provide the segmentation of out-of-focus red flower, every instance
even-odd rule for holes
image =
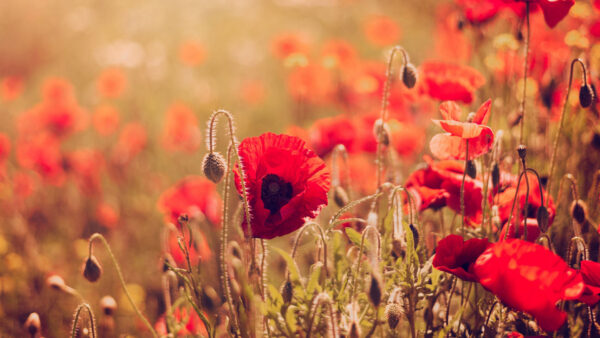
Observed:
[[[201,133],[195,114],[189,107],[182,103],[174,103],[168,108],[163,125],[162,138],[162,144],[165,149],[172,152],[180,151],[192,153],[198,149],[202,142]]]
[[[259,80],[250,80],[243,83],[241,88],[240,95],[243,101],[251,105],[259,105],[265,101],[266,94],[266,90],[264,84]]]
[[[187,249],[192,267],[197,266],[199,262],[204,262],[209,261],[212,257],[212,253],[204,234],[201,231],[194,233],[195,236],[191,242],[191,244],[189,238],[184,238],[183,242]],[[179,245],[177,235],[172,233],[169,235],[168,246],[169,246],[168,251],[178,267],[187,267],[187,260],[184,252]]]
[[[481,73],[475,69],[468,66],[438,61],[426,61],[420,65],[421,72],[420,89],[430,97],[444,101],[448,100],[453,101],[460,101],[468,104],[472,102],[474,98],[475,91],[485,84],[485,79]]]
[[[98,78],[96,84],[98,93],[105,98],[118,98],[123,94],[127,87],[127,79],[124,73],[121,69],[117,68],[108,68],[103,71]]]
[[[180,215],[185,214],[192,218],[202,218],[202,215],[215,226],[220,226],[221,218],[222,200],[216,190],[215,184],[204,177],[196,176],[189,176],[176,183],[161,194],[158,201],[158,209],[165,214],[165,222],[179,226],[177,219]]]
[[[30,196],[34,192],[35,188],[35,182],[33,178],[28,174],[24,172],[20,171],[15,173],[12,179],[13,187],[13,192],[16,197],[20,200],[24,200]]]
[[[200,65],[205,59],[205,55],[206,53],[203,45],[199,42],[190,40],[182,43],[179,49],[179,58],[182,63],[188,66],[192,67]]]
[[[354,150],[355,139],[358,132],[354,122],[347,115],[339,115],[334,117],[329,117],[316,120],[308,130],[308,140],[318,156],[323,157],[330,153],[334,147],[340,144],[344,145],[348,151]]]
[[[80,149],[72,152],[66,155],[65,158],[68,170],[72,175],[80,190],[84,195],[93,196],[99,194],[102,190],[100,173],[104,166],[104,158],[101,152],[94,149]]]
[[[24,82],[22,78],[18,76],[7,76],[0,79],[0,98],[5,102],[13,101],[19,97],[23,91],[24,87]]]
[[[407,122],[402,122],[392,118],[386,122],[388,127],[390,143],[391,147],[401,156],[410,158],[422,150],[426,135],[425,130],[414,124]],[[361,150],[368,152],[375,153],[377,148],[377,141],[373,131],[375,121],[379,118],[379,114],[370,114],[360,117],[355,123],[354,147],[348,150],[355,151]]]
[[[370,42],[377,46],[388,46],[399,42],[401,32],[399,26],[389,17],[382,15],[372,15],[365,20],[363,28],[365,35]]]
[[[119,136],[119,138],[113,150],[113,158],[120,163],[125,163],[129,161],[142,151],[146,145],[147,141],[147,135],[145,127],[139,123],[133,122],[124,126]]]
[[[461,112],[460,106],[453,102],[444,102],[439,106],[444,120],[434,120],[434,122],[444,129],[446,133],[437,134],[430,140],[430,150],[435,157],[442,160],[449,159],[456,159],[465,160],[468,154],[468,159],[474,159],[486,153],[491,149],[494,139],[494,134],[490,127],[486,126],[489,116],[491,105],[491,100],[484,102],[469,122],[460,122],[457,117]]]
[[[322,62],[325,67],[330,68],[334,68],[336,67],[343,68],[352,66],[357,60],[357,56],[356,51],[354,46],[348,42],[343,40],[328,40],[324,45],[321,52]]]
[[[292,55],[297,54],[301,54],[305,56],[309,54],[310,47],[309,43],[306,37],[298,33],[289,32],[280,34],[273,38],[271,44],[271,50],[274,56],[278,58],[283,60]]]
[[[99,224],[107,228],[114,228],[118,225],[120,217],[118,211],[110,204],[106,202],[101,202],[96,206],[95,217]]]
[[[43,178],[45,182],[52,185],[59,186],[63,184],[66,178],[63,166],[63,156],[60,147],[60,143],[56,137],[48,133],[42,133],[25,140],[18,140],[16,148],[16,152],[18,163],[24,168],[34,170]]]
[[[412,191],[417,200],[415,201],[419,210],[424,210],[428,208],[438,209],[444,206],[448,206],[457,213],[461,213],[460,198],[460,193],[465,164],[457,161],[446,161],[434,162],[428,157],[424,157],[428,165],[426,168],[417,170],[410,175],[406,182],[405,187]],[[477,226],[481,224],[482,218],[483,182],[478,179],[473,179],[466,175],[464,190],[465,216],[466,224],[470,226]]]
[[[324,162],[299,138],[286,135],[278,135],[271,133],[266,133],[258,137],[245,138],[238,147],[245,174],[245,185],[247,190],[251,214],[251,231],[253,237],[269,239],[275,237],[285,235],[296,230],[302,226],[306,217],[315,217],[328,201],[327,195],[331,181],[330,174]],[[241,195],[242,189],[239,169],[236,165],[235,172],[235,180],[238,191]],[[243,225],[245,231],[248,226],[248,220],[244,218]]]
[[[311,149],[314,149],[314,147],[311,143],[310,140],[309,132],[305,129],[299,126],[295,125],[290,125],[285,129],[284,134],[300,138],[308,144],[311,144]]]
[[[341,161],[339,163],[340,178],[342,182],[348,182],[352,189],[363,195],[371,194],[377,190],[377,183],[375,179],[364,179],[367,177],[374,177],[377,169],[373,156],[366,153],[357,153],[355,154],[351,154],[348,159],[348,168],[344,167]],[[347,170],[349,173],[349,180],[347,177]]]
[[[571,268],[558,256],[543,246],[516,239],[508,239],[494,244],[481,254],[474,265],[473,270],[482,286],[494,294],[506,305],[516,310],[526,312],[532,315],[540,325],[543,330],[551,332],[557,330],[564,322],[568,315],[556,308],[557,301],[577,299],[583,291],[584,285],[581,275]]]
[[[196,312],[191,308],[179,308],[176,307],[173,314],[175,318],[176,325],[185,325],[177,333],[177,337],[191,336],[189,335],[199,336],[207,336],[208,333],[202,321]],[[165,316],[163,314],[157,321],[154,326],[155,330],[162,335],[168,335],[169,333],[167,327]]]
[[[501,0],[488,0],[484,1],[476,0],[455,0],[458,5],[460,6],[463,11],[465,18],[470,22],[474,24],[478,24],[483,23],[493,18],[498,12],[504,4]]]
[[[473,272],[473,265],[477,259],[491,244],[487,239],[479,239],[475,238],[465,241],[460,235],[451,234],[439,241],[436,250],[433,260],[433,266],[439,270],[450,273],[466,281],[477,281],[477,278]]]
[[[0,134],[0,166],[3,166],[7,159],[10,154],[11,146],[11,141],[7,134],[1,133]]]
[[[312,104],[322,104],[328,101],[334,91],[334,86],[331,73],[325,68],[323,66],[315,64],[310,64],[306,66],[295,67],[288,76],[287,83],[287,89],[294,100],[300,101]]]
[[[578,300],[592,306],[596,305],[600,300],[600,263],[595,262],[587,260],[582,260],[580,263],[580,271],[583,281],[585,285],[584,290]]]
[[[563,18],[567,16],[571,7],[575,4],[575,0],[530,0],[529,2],[535,5],[539,5],[541,7],[546,24],[551,28],[555,27]],[[502,0],[505,2],[517,2],[520,0]]]
[[[472,45],[469,39],[467,39],[463,30],[459,29],[459,18],[455,13],[454,8],[443,6],[439,6],[436,12],[436,28],[433,36],[435,44],[435,57],[446,60],[461,63],[469,62],[472,52]],[[483,4],[486,1],[476,1]]]
[[[524,218],[527,218],[528,232],[528,239],[536,240],[540,233],[539,227],[536,231],[538,225],[536,217],[538,210],[542,204],[538,180],[535,175],[529,173],[521,179],[517,200],[511,222],[511,228],[509,232],[509,238],[523,234],[523,230]],[[498,207],[498,215],[502,224],[507,223],[509,218],[513,203],[516,193],[518,177],[510,174],[502,172],[500,177],[500,181],[498,187],[492,191],[493,199]],[[547,208],[549,215],[548,227],[552,225],[556,212],[552,197],[548,201],[544,200],[544,204]],[[520,224],[517,234],[515,234],[514,225],[514,224]],[[527,199],[527,186],[526,177],[529,182],[529,195]],[[546,195],[545,189],[541,189],[545,199]],[[525,204],[526,200],[528,205],[525,211]],[[506,232],[506,225],[502,231]],[[537,234],[536,238],[531,237]]]
[[[97,107],[93,114],[92,121],[94,128],[100,135],[105,136],[109,135],[113,133],[117,130],[120,120],[120,115],[118,110],[114,106],[108,105],[102,105]]]
[[[506,233],[508,225],[508,223],[505,224],[500,233],[499,240],[503,240],[506,238],[522,238],[524,235],[524,226],[525,222],[526,221],[522,220],[518,228],[519,229],[515,229],[515,225],[512,221],[510,227],[508,230],[508,237],[506,237]],[[534,219],[527,219],[527,237],[525,240],[529,242],[535,242],[541,233],[541,231],[538,224],[537,219],[533,218]]]

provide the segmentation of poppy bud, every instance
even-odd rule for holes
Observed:
[[[579,97],[580,105],[584,108],[588,108],[592,103],[595,98],[594,99],[594,94],[592,89],[589,84],[586,83],[581,86],[579,93]]]
[[[230,241],[229,243],[229,247],[231,251],[231,256],[232,254],[235,258],[236,257],[241,260],[242,256],[242,251],[239,245],[236,241]]]
[[[218,153],[214,152],[210,152],[204,157],[203,162],[203,172],[207,178],[217,184],[222,178],[225,172],[226,166],[224,158]]]
[[[388,125],[381,120],[382,119],[377,119],[375,122],[373,131],[376,139],[385,146],[388,146],[390,142],[389,136],[390,134]]]
[[[466,163],[466,174],[473,179],[476,178],[477,170],[475,164],[473,160],[468,160]]]
[[[389,327],[393,330],[396,328],[400,321],[402,316],[402,307],[397,303],[388,303],[385,310],[385,316],[387,320]]]
[[[283,284],[282,288],[281,293],[284,303],[290,303],[293,297],[293,287],[291,281],[290,282],[289,279]]]
[[[538,226],[542,232],[546,232],[549,226],[549,213],[546,207],[542,205],[538,209],[536,217],[537,218]]]
[[[392,252],[395,256],[396,258],[403,257],[404,257],[405,253],[405,243],[398,239],[392,239]]]
[[[520,122],[522,118],[522,114],[516,111],[515,111],[508,116],[508,122],[510,126],[510,127],[514,127],[518,125]]]
[[[202,289],[202,295],[201,300],[203,308],[207,309],[208,311],[213,312],[216,308],[217,304],[219,303],[219,299],[215,289],[209,286],[207,286]]]
[[[527,148],[526,146],[521,144],[521,145],[518,146],[517,151],[520,159],[523,161],[525,160],[527,153]]]
[[[498,163],[494,163],[492,169],[492,182],[494,187],[497,187],[499,183],[500,179],[500,173]]]
[[[109,316],[113,315],[117,308],[117,304],[114,298],[108,295],[103,297],[100,301],[100,307],[105,315]]]
[[[39,333],[41,332],[41,323],[39,315],[35,312],[32,312],[27,318],[24,325],[25,329],[27,330],[32,337],[34,337]]]
[[[84,265],[83,274],[86,279],[91,282],[96,282],[100,277],[102,273],[102,268],[95,256],[91,255],[86,261]]]
[[[523,34],[521,30],[520,30],[516,32],[516,39],[519,41],[523,41],[524,37]]]
[[[413,241],[414,247],[415,249],[418,245],[419,241],[419,235],[418,231],[415,226],[411,223],[409,226],[411,230],[413,237]]]
[[[67,287],[63,278],[57,275],[50,275],[46,280],[46,284],[50,287],[56,290],[60,291],[64,291]]]
[[[348,333],[348,338],[359,338],[360,336],[360,329],[358,325],[354,320],[350,325],[350,327]]]
[[[464,19],[460,18],[459,20],[458,18],[457,24],[457,28],[458,30],[462,30],[464,28],[465,24],[465,23]]]
[[[597,150],[600,150],[600,133],[598,132],[594,132],[590,144],[591,142],[591,146]]]
[[[411,63],[407,63],[402,69],[401,74],[404,85],[409,89],[414,87],[417,81],[417,71],[415,66]]]
[[[349,198],[344,188],[340,186],[336,186],[334,190],[334,200],[337,206],[341,208],[349,203]]]
[[[578,222],[579,224],[583,224],[586,221],[587,217],[587,207],[585,203],[581,200],[577,200],[572,203],[571,208],[571,214],[574,220]]]
[[[371,280],[370,285],[368,296],[370,301],[373,305],[374,307],[378,307],[379,306],[381,302],[382,292],[380,283],[379,279],[373,276],[371,276]]]

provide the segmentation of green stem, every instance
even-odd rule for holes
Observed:
[[[520,135],[519,140],[519,144],[524,144],[523,140],[524,136],[525,114],[526,93],[527,85],[527,77],[529,57],[530,31],[530,6],[529,1],[525,1],[526,5],[526,23],[527,31],[525,45],[525,55],[523,77],[523,91],[521,103]]]

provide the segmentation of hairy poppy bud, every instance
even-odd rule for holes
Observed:
[[[400,321],[402,316],[402,307],[397,303],[388,303],[385,310],[385,316],[387,320],[389,327],[393,330],[396,328]]]
[[[382,119],[377,119],[375,122],[373,132],[375,136],[376,139],[385,146],[388,146],[390,142],[390,138],[389,137],[390,133],[388,125],[381,120]]]
[[[46,280],[46,284],[50,287],[56,290],[60,291],[64,291],[67,287],[63,278],[57,275],[50,275]]]
[[[116,300],[112,297],[108,295],[103,297],[100,301],[100,309],[101,307],[103,313],[108,316],[112,316],[116,310],[117,309],[117,305]]]
[[[402,81],[407,88],[413,88],[415,85],[417,81],[417,71],[415,66],[411,63],[408,63],[402,68],[401,73]]]
[[[337,206],[341,208],[349,203],[349,199],[348,195],[343,187],[339,186],[336,186],[334,190],[334,200]]]
[[[281,293],[284,303],[290,303],[293,297],[293,287],[291,281],[290,282],[289,279],[283,284],[281,291]]]
[[[542,205],[538,209],[536,217],[537,218],[538,226],[542,232],[546,232],[548,228],[549,224],[549,213],[546,207]]]
[[[521,160],[525,160],[527,153],[527,148],[526,146],[521,144],[521,145],[518,146],[517,150],[519,157]]]
[[[86,261],[84,265],[83,274],[86,279],[91,282],[96,282],[100,277],[102,273],[102,268],[95,256],[91,255]]]
[[[594,99],[594,94],[592,89],[589,84],[586,83],[581,86],[579,93],[579,97],[580,105],[584,108],[588,108],[592,103],[595,98]]]
[[[475,164],[473,160],[468,160],[466,163],[466,169],[465,167],[466,173],[467,175],[472,178],[475,179],[477,174],[477,170]]]
[[[571,214],[574,220],[578,222],[579,224],[583,224],[587,218],[587,205],[581,200],[577,200],[572,203],[571,208]]]
[[[40,333],[41,331],[41,323],[39,315],[35,312],[32,312],[27,318],[24,325],[25,329],[29,332],[29,334],[33,337]]]
[[[224,158],[218,153],[215,152],[211,152],[204,156],[203,163],[203,171],[206,177],[214,183],[218,183],[222,178],[226,170],[226,166]]]
[[[492,169],[492,182],[494,187],[497,187],[499,183],[500,179],[500,173],[498,163],[494,163]]]
[[[410,227],[413,237],[413,241],[414,247],[415,249],[418,245],[419,241],[419,235],[418,231],[415,226],[411,223],[410,225],[409,223],[409,229]]]
[[[392,252],[395,256],[396,258],[403,257],[404,257],[405,253],[405,243],[399,239],[392,239]]]
[[[219,302],[219,298],[217,293],[213,287],[209,286],[205,286],[202,290],[202,295],[201,300],[203,308],[207,309],[207,310],[212,312],[216,309],[217,305]]]
[[[378,307],[380,305],[382,296],[382,292],[380,283],[379,279],[373,276],[371,276],[371,280],[370,285],[368,296],[370,301],[373,305],[374,307]]]

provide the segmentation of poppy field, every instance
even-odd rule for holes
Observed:
[[[379,1],[350,0],[202,1],[8,1],[0,2],[0,178],[0,337],[453,337],[600,336],[600,206],[600,113],[596,89],[600,76],[600,0],[461,0]]]

